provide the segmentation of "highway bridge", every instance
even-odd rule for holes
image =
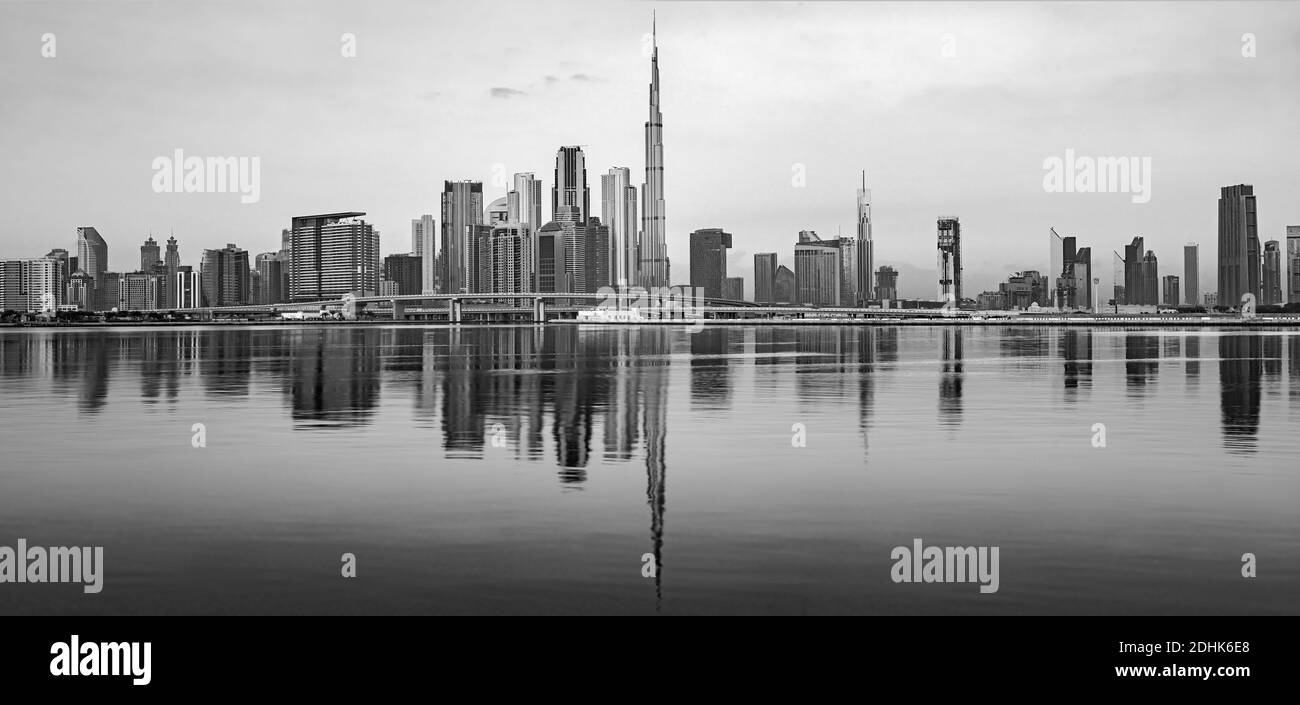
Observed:
[[[770,305],[724,299],[699,299],[672,294],[652,295],[644,293],[513,292],[485,294],[430,294],[367,296],[266,305],[166,309],[204,319],[255,317],[287,312],[342,311],[347,318],[363,317],[368,308],[381,317],[397,320],[432,320],[457,323],[521,321],[544,322],[549,319],[575,318],[579,311],[606,308],[637,308],[647,319],[807,318],[912,318],[945,316],[940,309],[894,309],[839,307],[819,307],[787,304]],[[967,316],[971,312],[953,311],[947,315]]]

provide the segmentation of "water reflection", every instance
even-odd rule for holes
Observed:
[[[941,424],[948,427],[960,424],[962,408],[962,329],[954,327],[943,327],[941,331],[941,370],[939,384],[939,407]]]
[[[1219,361],[1223,446],[1231,453],[1253,453],[1256,449],[1261,401],[1260,383],[1262,375],[1261,355],[1263,347],[1260,335],[1244,335],[1240,336],[1223,336],[1219,338]]]
[[[813,410],[829,400],[855,400],[862,447],[867,449],[878,397],[894,375],[934,375],[940,425],[955,430],[962,425],[968,359],[1006,361],[1012,369],[1029,365],[1058,374],[1065,404],[1098,403],[1097,377],[1122,375],[1127,396],[1152,399],[1161,359],[1182,361],[1185,382],[1182,399],[1197,399],[1207,332],[1096,331],[1089,329],[1004,329],[801,326],[710,327],[690,335],[680,328],[605,328],[547,327],[435,328],[349,326],[345,327],[11,331],[0,333],[0,378],[8,391],[21,384],[70,400],[80,414],[95,415],[132,396],[110,396],[111,383],[129,384],[142,404],[178,406],[188,390],[197,390],[209,403],[238,404],[252,395],[280,395],[289,427],[307,433],[373,426],[387,395],[410,400],[412,426],[435,436],[445,457],[483,459],[487,450],[531,462],[551,458],[561,487],[583,488],[595,463],[645,462],[654,541],[661,541],[669,391],[672,367],[683,365],[691,406],[717,416],[734,410],[737,394],[776,395],[787,384],[798,402]],[[1262,400],[1300,397],[1300,338],[1292,332],[1216,331],[1222,448],[1234,454],[1258,450]],[[1111,350],[1122,345],[1122,373]]]
[[[1077,401],[1078,390],[1082,387],[1086,389],[1091,387],[1093,351],[1092,331],[1069,328],[1062,333],[1060,344],[1060,355],[1064,361],[1063,380],[1066,401],[1072,402]]]

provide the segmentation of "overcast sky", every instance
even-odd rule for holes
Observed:
[[[1284,239],[1285,225],[1300,223],[1300,4],[1288,2],[1033,3],[457,2],[107,2],[0,3],[0,152],[5,158],[0,258],[36,257],[55,247],[73,249],[76,226],[94,224],[109,242],[111,269],[134,270],[143,238],[176,232],[184,264],[197,264],[199,250],[232,242],[254,253],[273,250],[293,214],[362,210],[380,230],[383,253],[409,251],[409,219],[438,211],[443,179],[482,179],[488,201],[505,194],[493,176],[533,170],[550,190],[557,146],[584,144],[593,204],[599,203],[599,175],[612,166],[630,166],[638,186],[643,178],[648,62],[644,49],[652,8],[658,15],[664,122],[667,229],[674,283],[688,280],[688,233],[697,228],[722,227],[734,234],[731,274],[743,273],[752,297],[752,253],[775,250],[788,265],[799,230],[852,234],[861,169],[874,193],[876,263],[899,266],[902,294],[932,296],[936,215],[957,214],[964,225],[967,295],[989,288],[1015,270],[1048,268],[1047,227],[1094,247],[1094,268],[1109,283],[1111,252],[1140,234],[1161,259],[1161,274],[1182,274],[1182,244],[1202,242],[1202,291],[1213,290],[1218,187],[1251,182],[1258,197],[1260,240]],[[152,161],[179,148],[194,156],[256,156],[261,158],[261,201],[242,205],[237,194],[154,194]],[[1080,156],[1151,157],[1151,201],[1135,205],[1130,194],[1046,193],[1043,162],[1071,147]],[[341,56],[343,33],[356,35],[356,58]],[[42,58],[45,33],[55,34],[56,57]],[[1254,34],[1255,57],[1242,56],[1245,33]],[[806,185],[793,183],[801,164]]]

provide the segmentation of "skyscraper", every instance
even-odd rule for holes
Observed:
[[[201,262],[202,306],[211,307],[236,306],[251,303],[251,279],[248,252],[228,243],[225,248],[218,250],[204,250]]]
[[[1142,260],[1144,253],[1144,239],[1139,236],[1135,236],[1131,243],[1124,248],[1124,282],[1125,300],[1119,303],[1134,305],[1141,305],[1147,303],[1144,299],[1145,291],[1142,281]]]
[[[491,278],[484,290],[492,293],[512,293],[534,291],[535,282],[533,238],[529,225],[517,223],[507,223],[493,227],[489,241],[489,252],[485,253],[490,262]]]
[[[886,265],[880,267],[877,271],[875,277],[876,277],[875,298],[884,301],[896,301],[898,297],[897,290],[897,286],[898,272],[891,266]]]
[[[1300,303],[1300,225],[1295,226],[1287,226],[1286,233],[1288,269],[1288,303]]]
[[[610,269],[612,281],[615,286],[631,286],[637,284],[637,269],[638,261],[636,229],[637,225],[637,192],[630,182],[630,169],[626,167],[613,167],[601,178],[602,196],[602,221],[610,228]]]
[[[539,229],[536,238],[538,249],[536,256],[537,267],[536,274],[536,291],[548,293],[562,292],[563,283],[564,242],[565,238],[564,227],[559,222],[551,221]]]
[[[795,303],[797,285],[795,273],[789,268],[784,265],[779,265],[776,272],[775,297],[776,302],[781,303]]]
[[[938,280],[938,301],[948,301],[950,296],[953,302],[959,304],[962,298],[961,231],[958,217],[941,217],[937,220],[937,258]]]
[[[536,233],[546,222],[543,218],[541,200],[541,181],[535,178],[532,172],[513,174],[513,188],[508,194],[509,222],[528,226],[535,238]]]
[[[1234,308],[1239,308],[1244,294],[1252,293],[1257,301],[1261,301],[1260,262],[1260,248],[1257,230],[1256,213],[1256,201],[1252,185],[1241,184],[1221,188],[1221,195],[1218,201],[1218,305]]]
[[[292,218],[292,249],[289,302],[335,299],[349,293],[379,292],[380,274],[379,233],[363,219],[365,212],[341,212],[326,214],[300,216]],[[204,271],[205,294],[207,289],[207,275]]]
[[[1159,287],[1158,260],[1153,251],[1148,250],[1143,257],[1140,266],[1141,289],[1142,295],[1139,304],[1143,305],[1154,306],[1159,304]]]
[[[1199,246],[1195,243],[1187,243],[1184,248],[1184,273],[1182,279],[1182,287],[1184,294],[1183,300],[1189,305],[1200,305],[1199,274]]]
[[[856,267],[858,304],[872,298],[874,267],[874,247],[872,230],[871,191],[865,187],[865,169],[862,173],[862,188],[857,191],[857,236]]]
[[[1076,250],[1070,269],[1073,282],[1073,299],[1067,302],[1068,306],[1078,309],[1091,310],[1095,307],[1091,247],[1083,247]]]
[[[285,292],[283,288],[283,267],[284,263],[280,258],[278,252],[268,252],[257,255],[255,259],[255,267],[260,279],[260,284],[256,293],[255,303],[266,305],[272,305],[286,302]],[[170,279],[175,279],[173,273]]]
[[[732,301],[744,301],[744,281],[743,277],[728,277],[724,282],[723,298]]]
[[[1064,282],[1066,261],[1065,256],[1065,239],[1057,233],[1053,227],[1049,227],[1049,267],[1047,273],[1050,281],[1057,282],[1050,305],[1054,307],[1061,307],[1063,299],[1067,293],[1061,288],[1069,283]],[[1049,302],[1042,302],[1045,306]],[[1071,237],[1071,246],[1074,241]]]
[[[108,247],[105,241],[93,226],[77,227],[77,255],[80,269],[93,278],[97,286],[103,275],[108,270]]]
[[[149,272],[155,263],[161,261],[161,254],[160,247],[151,235],[150,235],[143,244],[140,249],[140,266],[138,271],[143,272]]]
[[[858,270],[859,260],[858,252],[860,244],[856,237],[842,235],[834,241],[840,252],[840,301],[843,306],[855,306],[860,299]]]
[[[841,290],[841,254],[837,244],[821,240],[814,231],[800,231],[798,241],[795,246],[795,303],[799,303],[820,306],[839,306]]]
[[[471,274],[475,269],[477,257],[474,236],[471,226],[481,225],[483,214],[482,183],[477,181],[445,181],[442,195],[441,270],[435,274],[441,279],[441,293],[454,294],[469,290]]]
[[[1278,240],[1270,240],[1265,243],[1263,261],[1262,282],[1261,286],[1262,292],[1261,304],[1275,305],[1284,303],[1282,289],[1283,277],[1282,256],[1280,244]]]
[[[694,289],[702,289],[705,297],[711,299],[724,298],[725,281],[727,277],[726,250],[732,247],[732,235],[719,228],[710,228],[693,231],[690,236],[690,286]]]
[[[580,146],[561,146],[556,154],[555,177],[552,190],[552,211],[554,220],[559,220],[560,208],[566,206],[577,208],[576,222],[582,224],[591,216],[590,205],[590,192],[586,173],[584,152]]]
[[[1166,275],[1163,279],[1163,304],[1172,307],[1177,307],[1180,303],[1181,299],[1180,294],[1180,280],[1178,276],[1174,275]]]
[[[10,310],[26,312],[39,312],[45,310],[47,302],[51,307],[56,307],[63,297],[59,290],[62,286],[61,277],[61,264],[55,259],[47,258],[0,261],[0,310]]]
[[[170,291],[170,300],[174,308],[183,309],[199,308],[202,304],[202,282],[200,273],[193,270],[192,266],[180,266],[177,272],[173,277],[172,287]]]
[[[669,278],[665,221],[663,143],[663,120],[660,108],[660,90],[656,27],[652,20],[651,81],[649,87],[649,118],[645,125],[645,148],[646,154],[645,181],[642,187],[642,223],[639,247],[639,285],[648,288],[669,286]]]
[[[776,277],[778,262],[776,253],[756,253],[754,257],[754,302],[759,303],[769,303],[776,302]]]
[[[410,295],[423,293],[422,273],[423,269],[421,258],[416,255],[401,253],[389,255],[384,258],[383,273],[383,279],[397,283],[397,295]]]
[[[611,272],[612,240],[609,226],[603,223],[599,217],[591,216],[584,225],[579,226],[583,233],[585,253],[585,293],[598,293],[600,289],[612,285]]]
[[[172,281],[180,266],[180,261],[178,245],[173,234],[167,241],[163,262],[166,277],[163,284],[166,294],[165,298],[168,306],[172,306],[172,296],[174,288]]]
[[[436,294],[437,241],[434,217],[430,214],[424,214],[418,219],[412,219],[412,254],[420,257],[421,274],[420,279],[422,290],[417,293],[426,294]]]

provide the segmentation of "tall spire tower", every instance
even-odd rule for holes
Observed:
[[[863,301],[876,299],[873,281],[875,274],[874,247],[872,231],[871,192],[866,186],[865,169],[862,173],[862,188],[857,191],[857,260],[858,296]]]
[[[669,286],[669,277],[665,227],[665,209],[663,186],[663,172],[662,115],[660,109],[660,95],[659,72],[657,60],[657,36],[655,19],[652,12],[652,36],[651,81],[649,87],[649,119],[645,124],[646,159],[645,180],[642,187],[642,223],[638,265],[639,275],[637,284],[646,288]]]

